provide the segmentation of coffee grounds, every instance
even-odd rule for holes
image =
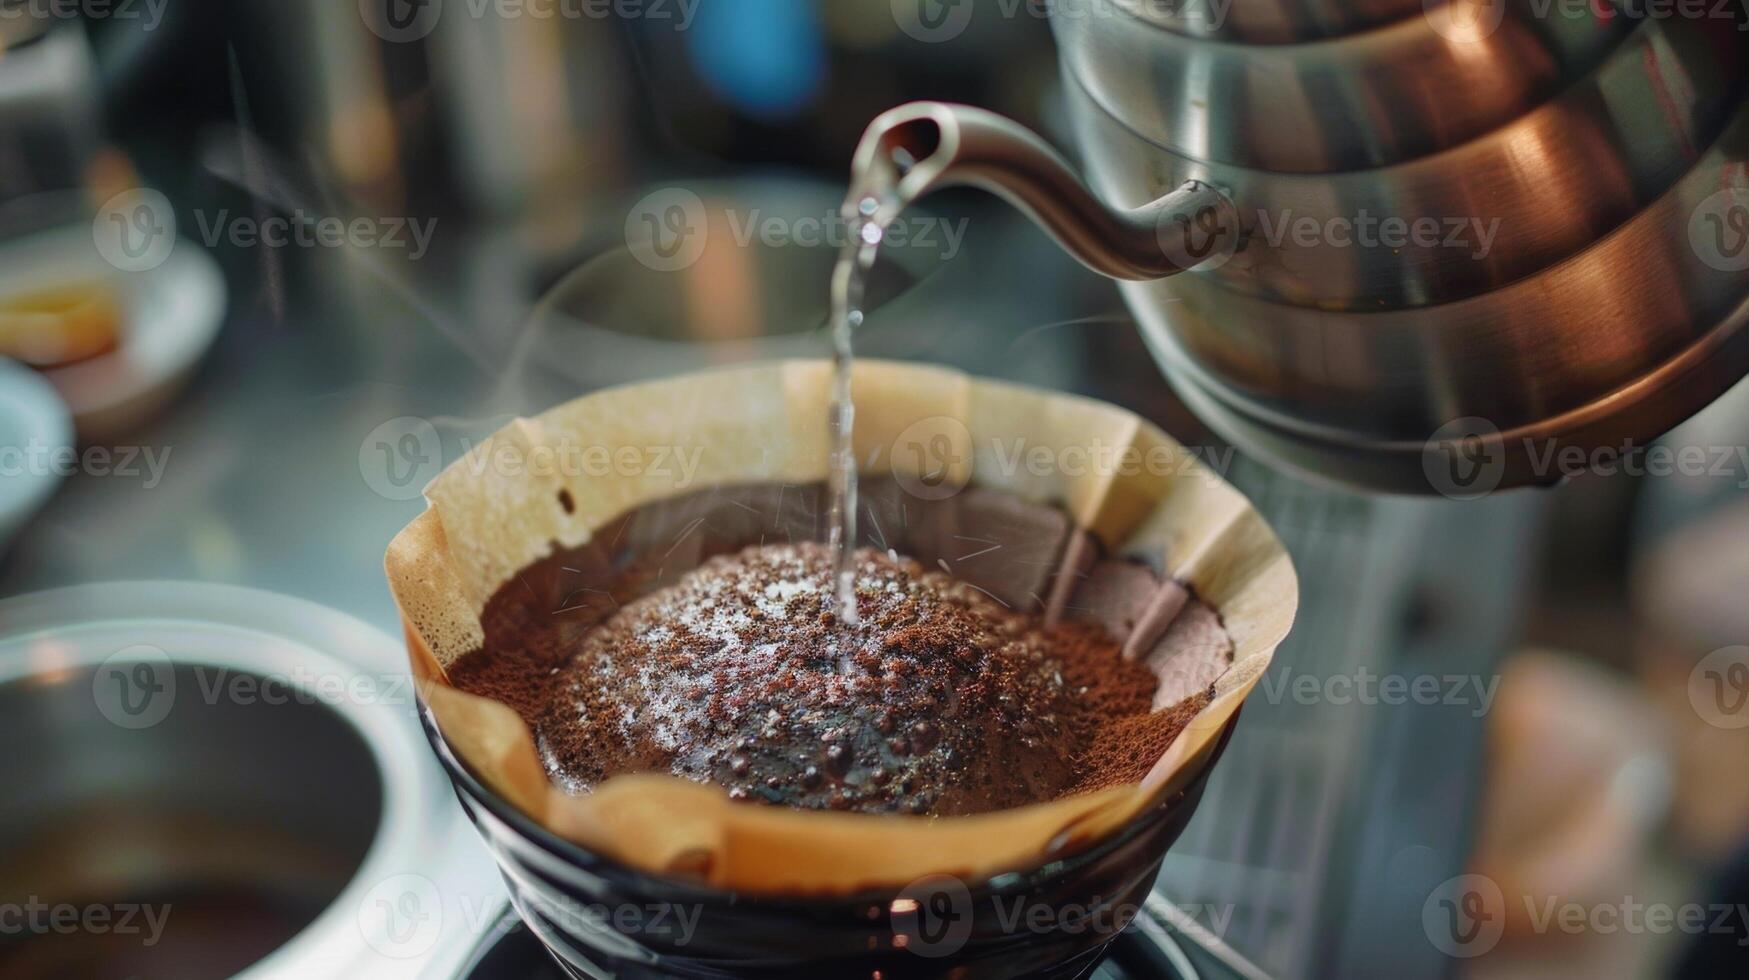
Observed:
[[[1070,622],[1046,630],[1037,618],[1011,611],[979,588],[908,560],[864,548],[858,556],[858,622],[845,623],[828,610],[829,552],[817,543],[758,547],[711,559],[667,588],[622,605],[642,584],[635,569],[624,572],[620,587],[590,594],[580,616],[488,622],[487,656],[470,655],[451,672],[456,687],[507,702],[528,721],[552,778],[579,793],[623,772],[661,772],[725,786],[732,798],[801,808],[954,815],[1009,808],[1140,778],[1213,693],[1202,691],[1166,711],[1150,712],[1158,680],[1147,667],[1121,660],[1118,643],[1096,624]]]

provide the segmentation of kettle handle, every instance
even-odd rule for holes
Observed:
[[[978,186],[1004,198],[1049,232],[1063,248],[1092,270],[1116,279],[1139,281],[1163,279],[1237,247],[1241,236],[1238,209],[1223,191],[1202,181],[1190,180],[1157,200],[1134,209],[1113,208],[1097,197],[1056,150],[1033,132],[1000,115],[974,107],[939,102],[912,102],[885,112],[871,123],[856,151],[854,169],[857,179],[848,208],[866,194],[880,195],[881,188],[894,188],[901,206],[943,186]]]

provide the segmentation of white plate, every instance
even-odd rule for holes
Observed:
[[[0,242],[0,295],[72,282],[101,281],[116,290],[125,317],[120,344],[114,352],[44,372],[73,412],[80,438],[87,442],[107,442],[149,419],[175,396],[216,337],[225,315],[227,293],[224,278],[213,258],[195,242],[180,238],[161,265],[143,272],[123,272],[105,262],[96,248],[91,222],[84,220]]]
[[[8,359],[0,358],[0,555],[4,555],[14,535],[45,504],[64,475],[52,454],[73,445],[73,426],[67,408],[56,391],[40,374]]]

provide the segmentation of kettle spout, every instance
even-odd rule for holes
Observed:
[[[1237,207],[1218,187],[1191,180],[1154,202],[1129,210],[1110,207],[1092,192],[1057,151],[1034,133],[995,113],[967,106],[935,102],[914,102],[887,111],[872,122],[855,153],[851,206],[867,195],[895,201],[901,207],[943,186],[966,185],[983,188],[1006,199],[1047,231],[1067,251],[1092,270],[1116,279],[1142,281],[1164,278],[1193,267],[1214,255],[1232,252],[1240,234]]]

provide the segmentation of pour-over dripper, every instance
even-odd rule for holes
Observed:
[[[1141,418],[1088,400],[966,378],[939,368],[862,360],[856,366],[860,414],[853,457],[875,472],[924,488],[929,461],[896,449],[923,432],[952,432],[953,486],[965,492],[952,522],[918,522],[915,540],[962,543],[952,535],[983,526],[968,519],[970,496],[987,491],[1050,504],[1052,534],[1025,533],[1012,540],[1043,559],[1018,562],[1013,548],[999,561],[1041,577],[1023,587],[1041,607],[1051,569],[1082,568],[1081,555],[1116,555],[1149,579],[1158,568],[1219,611],[1234,652],[1207,705],[1159,755],[1129,755],[1147,774],[1103,790],[973,817],[926,819],[743,806],[702,785],[647,774],[586,804],[550,784],[529,731],[510,706],[449,688],[449,669],[486,642],[485,604],[534,562],[559,557],[567,593],[577,584],[570,549],[585,549],[613,564],[633,549],[660,544],[663,563],[697,567],[709,538],[724,533],[742,545],[771,532],[773,511],[741,508],[737,488],[764,486],[787,507],[825,479],[829,363],[775,363],[608,390],[511,424],[476,451],[509,465],[458,463],[426,488],[431,507],[391,543],[386,562],[434,747],[499,861],[531,929],[572,969],[635,977],[680,973],[720,976],[1082,976],[1111,934],[1084,928],[1018,932],[989,913],[1020,894],[1051,908],[1139,901],[1190,812],[1238,714],[1292,623],[1298,590],[1290,559],[1258,513],[1232,488]],[[919,882],[948,881],[956,875],[968,894],[970,935],[939,957],[919,957],[903,917]],[[593,446],[671,446],[696,462],[692,472],[602,472],[531,464]],[[658,903],[696,916],[697,932],[681,937],[666,929],[614,931],[573,910],[600,906],[649,908]],[[1011,440],[1097,459],[1099,445],[1118,450],[1110,464],[1014,470],[973,449]],[[670,521],[626,529],[619,516],[665,500],[682,507],[668,516],[692,528],[676,540]],[[917,516],[927,495],[895,481],[888,509]],[[1145,590],[1111,612],[1138,625],[1155,596]],[[688,491],[714,517],[684,518]],[[969,577],[988,554],[955,559]],[[1172,657],[1154,666],[1164,681],[1181,663]]]

